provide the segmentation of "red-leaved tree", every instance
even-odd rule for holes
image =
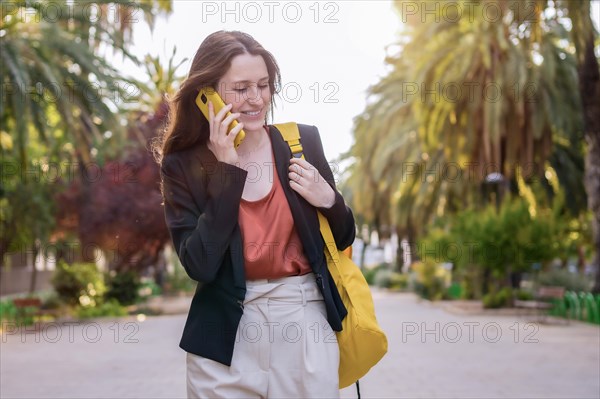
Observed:
[[[129,128],[129,138],[133,141],[142,142],[127,153],[122,159],[110,160],[101,167],[82,164],[76,178],[69,182],[66,189],[57,195],[58,212],[56,237],[66,237],[69,233],[77,235],[80,245],[77,253],[83,261],[97,261],[97,249],[102,250],[109,264],[109,270],[122,271],[132,269],[141,271],[150,266],[161,269],[162,263],[159,255],[170,238],[165,224],[160,187],[159,169],[150,150],[150,142],[164,126],[168,111],[167,103],[162,102],[155,113],[150,117],[146,114],[140,114],[135,124]]]

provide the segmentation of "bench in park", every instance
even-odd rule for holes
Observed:
[[[27,298],[16,298],[12,300],[13,303],[16,309],[16,322],[19,324],[23,323],[28,317],[39,317],[47,315],[55,316],[55,311],[52,309],[43,309],[41,299],[36,297],[29,297]]]
[[[549,311],[553,309],[557,300],[560,304],[564,300],[565,292],[565,288],[556,286],[541,286],[536,292],[534,299],[530,300],[515,300],[513,303],[514,307],[521,309],[530,309],[536,311],[537,315],[537,321],[542,323],[546,321],[546,317]],[[568,317],[565,322],[569,322]]]

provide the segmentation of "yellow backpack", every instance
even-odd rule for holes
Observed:
[[[318,213],[321,234],[326,245],[325,253],[329,270],[348,313],[342,322],[342,331],[336,333],[340,353],[339,376],[339,387],[344,388],[356,382],[368,372],[386,354],[388,345],[385,334],[377,323],[372,296],[368,285],[360,269],[351,259],[346,252],[338,252],[328,221],[319,211]],[[275,125],[289,146],[294,156],[304,158],[298,127],[295,122]]]

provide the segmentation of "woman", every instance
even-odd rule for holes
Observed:
[[[320,211],[329,221],[339,250],[351,245],[355,236],[354,217],[335,186],[334,177],[325,158],[317,128],[301,124],[301,137],[306,160],[293,158],[288,145],[274,127],[266,125],[267,116],[272,111],[274,94],[280,85],[280,72],[274,57],[246,33],[219,31],[207,37],[197,51],[187,78],[171,102],[171,118],[159,148],[166,221],[178,256],[188,275],[198,283],[179,346],[187,352],[187,388],[189,397],[339,397],[338,382],[339,353],[334,331],[339,331],[346,311],[328,271],[316,211]],[[199,89],[208,86],[215,88],[227,106],[217,114],[209,103],[209,123],[194,103]],[[234,138],[242,128],[247,135],[238,148],[234,148]],[[227,130],[234,119],[238,121],[237,127]]]

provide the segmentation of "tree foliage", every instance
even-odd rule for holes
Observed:
[[[347,185],[354,191],[353,206],[357,212],[376,225],[387,223],[397,226],[402,236],[422,233],[435,218],[482,202],[481,187],[493,177],[500,176],[504,182],[498,191],[526,192],[517,188],[516,177],[520,172],[528,186],[532,181],[545,180],[549,167],[559,171],[560,182],[573,194],[572,209],[576,215],[586,203],[583,185],[583,116],[578,84],[577,61],[569,30],[567,11],[557,1],[469,1],[437,2],[438,8],[423,2],[396,1],[399,15],[405,22],[398,41],[388,49],[389,74],[370,88],[369,102],[365,110],[355,121],[355,143],[347,155],[355,162]],[[502,18],[490,18],[485,12],[489,5],[500,11]],[[460,15],[448,15],[448,3],[461,10]]]
[[[136,63],[140,63],[129,51],[133,25],[143,19],[152,27],[156,14],[170,12],[172,2],[168,0],[146,0],[134,2],[122,0],[73,1],[65,0],[24,0],[2,3],[0,19],[0,75],[2,79],[0,98],[0,142],[2,154],[0,197],[3,206],[0,215],[1,238],[0,249],[2,258],[7,251],[25,249],[36,242],[56,239],[60,234],[54,233],[56,212],[63,214],[64,203],[55,203],[55,195],[67,184],[80,185],[82,194],[76,203],[71,203],[73,213],[91,203],[90,177],[86,173],[109,175],[115,167],[123,174],[146,168],[139,148],[147,145],[145,135],[139,135],[132,141],[130,134],[140,131],[137,120],[142,124],[153,118],[148,115],[133,114],[131,128],[125,129],[132,111],[131,102],[140,93],[139,82],[124,76],[106,60],[106,54],[120,54]],[[160,209],[160,203],[151,192],[137,195]],[[145,212],[156,213],[156,209],[132,212],[130,207],[128,215],[146,216]],[[91,212],[106,213],[110,209],[88,208]],[[160,119],[164,117],[164,109],[157,107]],[[131,193],[121,189],[121,200]],[[60,219],[58,228],[64,230],[65,221]],[[82,231],[93,229],[93,226],[81,226]],[[137,151],[137,159],[126,159]],[[103,206],[99,198],[95,206]]]
[[[136,3],[119,0],[78,1],[37,1],[26,0],[3,4],[3,11],[0,23],[0,47],[2,86],[2,95],[0,101],[0,120],[3,132],[9,132],[21,167],[27,165],[27,152],[31,137],[31,130],[35,129],[43,143],[53,149],[57,134],[67,135],[73,144],[74,155],[83,162],[91,162],[108,137],[117,137],[122,128],[119,112],[124,102],[131,101],[135,81],[125,78],[101,56],[101,48],[109,48],[139,62],[127,50],[128,41],[134,19],[133,14],[146,15],[148,21],[153,21],[151,15],[155,1]],[[47,115],[55,111],[60,117],[51,124]],[[171,3],[162,1],[157,4],[164,9],[169,9]]]
[[[150,265],[157,265],[160,252],[168,241],[169,235],[164,219],[158,166],[148,148],[151,140],[164,126],[166,119],[166,103],[163,103],[154,115],[146,115],[131,126],[129,132],[130,140],[142,139],[144,144],[133,148],[121,158],[108,161],[101,167],[96,165],[92,170],[79,170],[79,178],[71,180],[66,189],[54,198],[58,206],[56,234],[66,238],[74,234],[80,242],[81,249],[86,261],[96,261],[93,249],[102,250],[108,256],[109,268],[113,270],[140,270]]]

